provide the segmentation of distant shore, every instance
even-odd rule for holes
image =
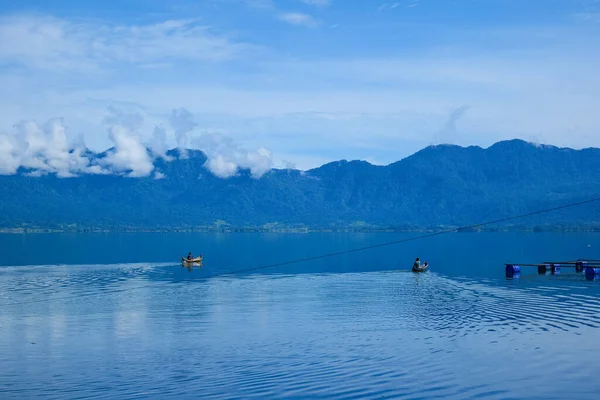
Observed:
[[[471,229],[467,228],[463,229],[459,227],[445,226],[421,228],[411,227],[294,227],[220,227],[213,226],[185,227],[167,227],[155,228],[133,227],[78,227],[72,226],[51,228],[47,227],[8,227],[0,228],[0,234],[27,234],[70,233],[279,233],[283,234],[290,233],[373,233],[433,233],[447,231],[456,231],[456,233],[477,232],[530,232],[534,233],[551,232],[600,232],[600,225],[553,225],[551,226],[508,226]]]

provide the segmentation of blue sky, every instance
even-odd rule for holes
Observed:
[[[292,165],[305,170],[336,159],[365,159],[382,165],[395,161],[431,144],[488,145],[503,139],[520,138],[534,142],[573,147],[600,146],[600,76],[600,0],[410,0],[388,1],[314,0],[215,0],[197,1],[114,0],[101,1],[25,1],[0,3],[0,133],[6,136],[24,135],[34,140],[47,122],[59,118],[69,141],[82,139],[93,150],[103,150],[119,142],[123,147],[134,140],[146,144],[160,139],[168,148],[179,144],[202,149],[210,153],[216,169],[257,162],[276,167]],[[18,151],[2,149],[15,141],[0,138],[0,155]],[[124,151],[123,158],[136,152]]]

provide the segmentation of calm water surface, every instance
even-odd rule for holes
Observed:
[[[291,234],[281,235],[133,234],[55,235],[1,235],[0,240],[0,393],[1,399],[56,398],[222,398],[310,398],[347,399],[356,398],[598,399],[600,386],[596,369],[600,350],[600,281],[586,281],[582,274],[563,270],[561,275],[538,276],[535,270],[527,271],[518,279],[505,279],[503,263],[553,261],[582,258],[600,259],[600,234],[454,234],[313,261],[216,277],[212,275],[401,239],[413,234]],[[189,270],[176,261],[189,251],[204,255],[203,267]],[[407,272],[416,256],[431,262],[431,272],[420,274]]]

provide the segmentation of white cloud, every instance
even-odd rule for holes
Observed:
[[[11,175],[17,172],[21,162],[17,146],[16,140],[12,136],[6,135],[0,135],[0,175]]]
[[[291,13],[284,13],[279,15],[280,20],[293,25],[311,27],[315,26],[317,23],[313,17],[307,14],[301,13],[293,12]]]
[[[208,169],[218,177],[227,178],[236,175],[239,168],[249,169],[253,178],[259,178],[273,167],[272,153],[263,147],[258,148],[256,151],[249,151],[236,144],[233,139],[220,133],[211,132],[207,132],[194,139],[194,146],[204,151],[208,158],[206,165]]]
[[[228,161],[221,155],[217,155],[210,158],[207,162],[207,166],[210,171],[217,176],[221,178],[227,178],[233,176],[237,173],[238,166],[232,161]]]
[[[149,176],[152,172],[154,168],[152,160],[148,154],[146,149],[140,142],[137,137],[134,136],[122,126],[117,125],[110,128],[109,138],[114,142],[114,149],[109,151],[107,156],[99,162],[104,165],[109,166],[113,172],[126,172],[128,177],[142,177]]]
[[[253,152],[248,152],[245,154],[246,160],[242,159],[240,162],[241,167],[250,169],[252,175],[256,178],[260,177],[267,172],[273,167],[272,154],[270,151],[263,147],[262,147],[257,150]]]
[[[83,143],[74,146],[68,142],[64,124],[61,119],[52,119],[41,127],[35,121],[22,121],[16,125],[17,131],[14,135],[0,135],[0,152],[1,156],[0,171],[5,174],[13,174],[21,167],[32,170],[31,173],[38,176],[53,173],[62,178],[72,177],[82,173],[102,173],[98,169],[91,166],[89,158],[85,155],[85,147]]]
[[[204,26],[193,20],[173,20],[151,25],[136,25],[130,26],[100,23],[89,21],[78,22],[52,17],[28,16],[0,17],[0,61],[22,64],[33,68],[93,70],[102,67],[108,67],[115,63],[122,63],[140,65],[150,65],[170,63],[180,60],[213,61],[228,60],[252,50],[255,46],[233,42],[225,36],[212,33],[208,26]]]
[[[109,109],[110,114],[106,117],[104,122],[110,125],[109,130],[109,138],[114,143],[114,147],[108,152],[107,156],[99,161],[103,165],[109,167],[113,172],[122,173],[126,173],[128,177],[145,177],[150,175],[154,169],[153,161],[151,157],[148,153],[148,149],[142,144],[136,131],[143,121],[142,117],[138,114],[128,114],[114,108]]]

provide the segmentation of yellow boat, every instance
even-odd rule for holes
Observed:
[[[189,264],[194,263],[201,263],[203,258],[202,254],[201,256],[197,257],[193,259],[187,259],[189,258],[182,257],[182,262],[185,263]]]

